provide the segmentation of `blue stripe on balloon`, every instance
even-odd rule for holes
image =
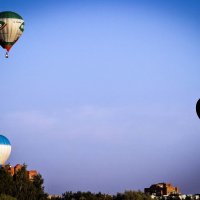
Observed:
[[[10,145],[10,141],[5,137],[6,136],[0,135],[0,144],[9,145]]]

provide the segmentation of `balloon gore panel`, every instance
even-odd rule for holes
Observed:
[[[9,157],[11,152],[11,146],[10,142],[5,136],[1,135],[0,136],[0,166],[4,164],[5,164],[5,163]]]

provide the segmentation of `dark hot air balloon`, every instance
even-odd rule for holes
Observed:
[[[200,98],[197,102],[196,107],[196,112],[199,118],[200,118]]]
[[[6,54],[6,58],[8,58],[8,53],[9,51],[22,34],[24,30],[24,21],[22,17],[18,14],[14,12],[8,11],[3,11],[5,12],[0,12],[0,44],[2,47],[3,48],[7,50]]]

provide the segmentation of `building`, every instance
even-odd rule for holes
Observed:
[[[4,166],[4,167],[7,171],[8,172],[13,176],[24,166],[20,164],[18,164],[14,167],[12,167],[9,165]],[[31,180],[35,177],[34,176],[38,175],[38,172],[35,170],[29,170],[31,171],[27,171],[29,179],[30,180]]]
[[[28,172],[28,176],[30,180],[33,180],[34,176],[38,175],[38,172],[35,170],[31,170],[29,171]]]
[[[48,199],[61,198],[63,197],[60,195],[50,195],[49,194]]]
[[[152,195],[159,196],[174,194],[180,194],[180,191],[178,187],[175,187],[173,186],[169,183],[157,183],[159,184],[154,184],[149,187],[150,188],[145,188],[144,191],[146,194]]]

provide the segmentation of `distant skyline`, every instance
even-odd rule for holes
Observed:
[[[11,10],[18,13],[25,19],[25,30],[22,36],[10,51],[9,59],[4,59],[5,51],[0,49],[0,134],[4,135],[10,140],[12,147],[11,157],[8,162],[12,165],[19,163],[26,163],[29,169],[35,169],[41,173],[45,181],[45,190],[51,194],[60,194],[66,191],[85,191],[109,193],[123,192],[125,190],[142,190],[154,183],[167,182],[179,187],[183,193],[199,193],[200,183],[200,149],[199,145],[200,135],[200,122],[195,111],[196,102],[200,97],[200,61],[199,57],[200,47],[200,0],[94,0],[60,0],[58,4],[57,0],[22,2],[15,0],[1,3],[1,11]]]

